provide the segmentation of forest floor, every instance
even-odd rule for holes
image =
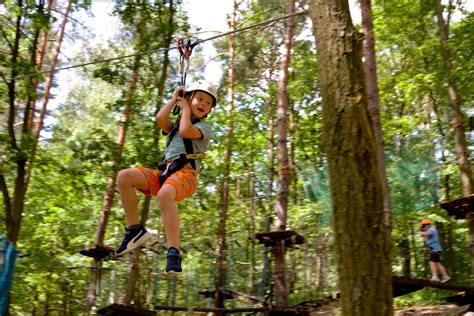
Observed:
[[[428,316],[474,316],[474,312],[468,312],[470,305],[458,306],[454,304],[449,304],[447,305],[419,306],[408,307],[402,308],[394,308],[394,316],[419,316],[417,315]],[[333,316],[340,315],[340,312],[335,304],[327,304],[309,312],[309,316]]]
[[[450,304],[446,305],[421,306],[408,307],[410,308],[394,309],[394,316],[413,316],[417,315],[430,316],[453,316],[455,315],[474,316],[474,312],[468,312],[470,305],[459,306],[454,304]]]

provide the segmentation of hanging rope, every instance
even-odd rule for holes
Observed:
[[[57,72],[70,69],[83,67],[96,64],[103,63],[138,56],[148,55],[156,53],[174,49],[178,49],[178,47],[170,47],[156,50],[132,54],[119,56],[111,58],[103,59],[74,65],[58,68],[52,71],[51,70],[38,72],[22,75],[16,76],[5,81],[9,81],[27,78],[34,76],[45,74],[52,72]],[[304,15],[308,14],[309,10],[305,10],[295,13],[286,15],[273,19],[253,25],[239,29],[231,31],[207,38],[202,40],[196,39],[194,46],[209,41],[222,37],[235,33],[239,33],[247,31],[255,28],[264,26],[280,20],[286,19],[290,17],[300,15]]]

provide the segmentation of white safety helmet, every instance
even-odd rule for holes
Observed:
[[[197,80],[191,84],[189,88],[186,92],[187,94],[196,91],[202,91],[207,93],[212,96],[213,100],[212,108],[216,105],[217,101],[217,91],[216,89],[211,83],[204,80]]]

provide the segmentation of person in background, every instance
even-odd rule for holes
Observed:
[[[440,256],[442,252],[442,248],[439,239],[438,231],[433,227],[431,226],[432,224],[431,220],[427,219],[423,219],[421,223],[421,230],[419,233],[424,239],[425,243],[429,250],[429,257],[428,261],[432,276],[431,281],[434,282],[446,282],[451,279],[442,263],[440,261]],[[439,275],[443,278],[440,281]]]

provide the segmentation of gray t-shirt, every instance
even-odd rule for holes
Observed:
[[[203,137],[199,139],[192,139],[193,149],[194,153],[204,153],[206,150],[212,136],[212,128],[208,123],[204,122],[198,122],[194,124],[202,133]],[[171,142],[167,147],[165,153],[165,160],[170,161],[176,159],[182,154],[186,154],[186,151],[183,139],[179,134],[179,132],[176,132]],[[200,171],[201,161],[200,159],[195,160],[196,166],[196,170]]]

